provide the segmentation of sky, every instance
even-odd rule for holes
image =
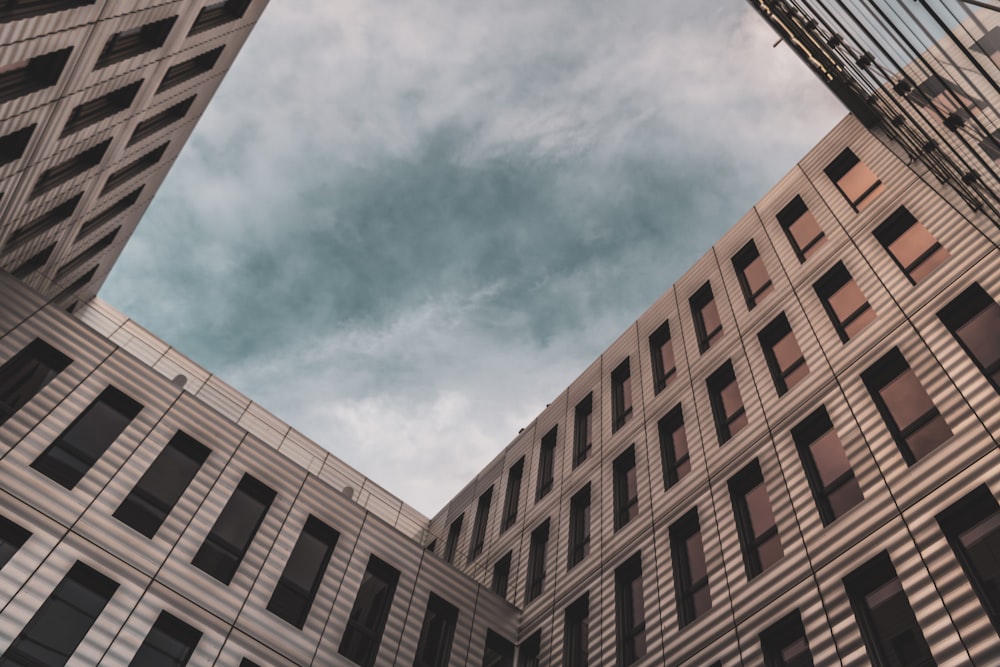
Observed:
[[[839,103],[789,50],[744,0],[618,0],[503,0],[475,3],[441,0],[273,0],[262,17],[101,291],[102,298],[426,515],[434,515],[618,337],[845,114]]]

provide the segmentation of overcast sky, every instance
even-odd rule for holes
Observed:
[[[505,0],[473,3],[447,0],[273,0],[261,19],[101,292],[101,297],[424,513],[433,515],[611,343],[845,114],[834,98],[776,36],[743,0],[542,0]]]

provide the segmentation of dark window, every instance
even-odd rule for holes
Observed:
[[[856,212],[862,211],[884,188],[877,176],[849,149],[845,149],[823,170]]]
[[[810,372],[784,312],[764,328],[758,336],[760,344],[774,383],[778,395],[782,396]]]
[[[91,281],[96,274],[99,265],[93,267],[84,274],[62,290],[52,299],[52,303],[58,304],[62,304],[72,296],[75,297],[79,291]],[[74,302],[67,310],[70,312],[78,305]]]
[[[133,28],[112,35],[106,43],[95,64],[94,69],[100,69],[109,65],[126,60],[163,46],[177,17],[169,18]]]
[[[5,242],[4,251],[8,251],[44,234],[72,217],[82,197],[82,192],[43,214],[38,218],[13,231]]]
[[[458,616],[458,609],[433,593],[430,593],[418,644],[414,667],[445,667],[448,663]]]
[[[617,431],[631,418],[633,409],[630,367],[630,361],[627,357],[611,374],[612,404],[612,430]]]
[[[689,300],[691,310],[700,352],[704,353],[722,333],[722,322],[710,283],[706,282]]]
[[[638,495],[635,452],[635,448],[633,444],[613,461],[614,524],[615,530],[620,529],[638,515]]]
[[[932,451],[951,436],[952,432],[922,385],[897,348],[893,349],[862,373],[862,378],[890,432],[908,465],[912,465]]]
[[[937,75],[933,75],[905,96],[919,106],[932,108],[944,119],[954,116],[963,120],[967,120],[981,107],[986,107],[985,102],[973,98],[955,82],[943,78]]]
[[[791,433],[807,476],[811,491],[824,525],[828,525],[863,500],[863,494],[841,443],[825,408],[821,407],[792,429]]]
[[[508,474],[501,531],[502,532],[511,527],[516,521],[518,514],[524,463],[524,458],[522,457],[509,469]]]
[[[184,118],[189,110],[196,96],[192,96],[144,120],[137,124],[128,142],[129,147]]]
[[[936,664],[887,553],[883,552],[844,578],[844,583],[871,662],[877,667],[929,667]]]
[[[681,405],[678,405],[658,421],[658,427],[664,486],[665,490],[677,483],[692,470]]]
[[[536,502],[540,500],[552,490],[554,481],[555,452],[557,440],[557,427],[553,427],[550,431],[543,436],[540,443],[539,456],[539,464],[536,491]]]
[[[435,539],[425,546],[425,551],[432,553],[434,553],[436,550],[437,543],[437,539]]]
[[[978,283],[973,283],[937,314],[939,318],[996,389],[1000,393],[1000,334],[1000,306]]]
[[[37,125],[38,124],[32,124],[0,138],[0,166],[4,165],[17,160],[21,158]]]
[[[949,254],[921,223],[904,207],[900,207],[874,231],[875,237],[887,251],[912,284],[916,284],[949,258]]]
[[[54,481],[68,489],[73,489],[142,409],[141,405],[114,387],[108,387],[80,414],[60,436],[35,459],[31,466]]]
[[[755,460],[730,480],[728,485],[736,521],[738,534],[748,581],[752,579],[774,564],[782,557],[783,553],[777,526],[760,467],[758,462]]]
[[[76,238],[77,242],[78,241],[96,230],[104,224],[112,220],[135,204],[141,194],[144,186],[140,186],[83,224]],[[73,215],[71,210],[69,215]]]
[[[814,284],[814,289],[841,340],[845,343],[866,327],[875,319],[876,315],[866,298],[841,261],[839,262]]]
[[[68,662],[117,589],[119,584],[85,564],[77,561],[14,640],[0,659],[0,665],[22,666],[63,666]]]
[[[113,244],[120,230],[120,226],[116,228],[101,238],[90,245],[65,263],[56,271],[55,279],[58,283],[69,274],[91,261],[98,255]]]
[[[563,667],[587,667],[588,663],[589,607],[589,594],[585,594],[565,609],[564,620]]]
[[[765,667],[812,667],[813,663],[801,618],[798,611],[794,611],[761,633],[760,638]]]
[[[166,72],[156,92],[159,93],[196,77],[213,69],[224,47],[222,46],[171,66]]]
[[[202,632],[191,626],[165,611],[161,611],[158,617],[130,663],[130,667],[184,667],[188,662],[202,636]]]
[[[78,154],[73,157],[42,172],[35,184],[30,196],[34,198],[67,182],[100,164],[112,140],[107,140]]]
[[[455,558],[460,537],[464,518],[464,513],[451,523],[446,541],[444,557],[447,562],[453,563]]]
[[[315,517],[311,515],[307,519],[268,603],[267,610],[296,627],[301,629],[304,625],[339,537],[338,532]]]
[[[979,143],[979,147],[984,151],[991,160],[996,161],[1000,161],[1000,130],[995,130]]]
[[[94,4],[97,0],[8,0],[0,10],[0,23],[10,22],[51,13],[58,12]]]
[[[670,527],[670,537],[674,584],[678,616],[678,627],[683,628],[711,609],[711,601],[706,561],[697,512],[697,508],[694,508]]]
[[[525,604],[529,603],[543,593],[546,571],[546,555],[549,536],[549,521],[547,520],[531,533],[527,570],[527,582],[525,596]]]
[[[541,632],[537,631],[523,642],[518,649],[518,667],[540,667],[541,645]]]
[[[772,291],[772,283],[755,243],[751,240],[731,259],[743,294],[748,308],[752,309],[768,294]]]
[[[721,446],[747,425],[748,421],[731,361],[727,361],[707,379],[707,384],[718,438]]]
[[[31,532],[25,529],[16,523],[0,515],[0,569],[2,569],[25,543],[31,535]]]
[[[240,662],[239,667],[260,667],[258,664],[246,658],[242,658]]]
[[[574,467],[585,461],[592,447],[593,431],[593,407],[592,394],[588,394],[575,408],[573,463]]]
[[[492,577],[491,590],[499,596],[506,598],[509,586],[510,571],[512,556],[512,552],[508,552],[505,556],[495,563]]]
[[[676,374],[676,365],[668,321],[664,321],[649,337],[649,345],[651,358],[654,389],[654,394],[662,391]]]
[[[784,231],[800,263],[804,262],[826,241],[825,236],[815,217],[806,205],[800,196],[797,196],[777,214],[777,220]]]
[[[492,630],[488,630],[484,650],[483,667],[513,667],[514,661],[514,644],[508,640],[493,632]]]
[[[371,556],[356,597],[338,651],[342,655],[363,667],[373,667],[377,656],[379,646],[388,616],[400,573],[375,556]]]
[[[641,554],[637,553],[615,571],[615,609],[618,665],[629,665],[639,660],[646,654],[646,627],[642,577]]]
[[[65,137],[93,124],[127,109],[131,106],[144,80],[140,80],[77,106],[72,110],[62,131],[61,136]]]
[[[0,68],[0,104],[47,88],[57,83],[72,51],[72,47],[64,49],[5,65]]]
[[[56,243],[52,243],[30,257],[11,271],[11,275],[21,280],[28,278],[31,274],[45,266],[55,249]]]
[[[169,143],[168,141],[138,158],[124,167],[116,171],[109,176],[99,196],[102,196],[122,185],[126,182],[137,176],[158,163],[164,154]]]
[[[0,367],[0,426],[4,423],[31,400],[55,377],[71,363],[71,359],[40,339],[35,339]]]
[[[591,534],[590,522],[591,516],[591,486],[589,482],[585,487],[576,493],[570,500],[569,549],[568,558],[568,568],[571,568],[580,562],[589,554]]]
[[[493,486],[481,495],[478,501],[476,514],[473,526],[473,530],[469,556],[470,561],[481,554],[485,545],[487,528],[493,492]]]
[[[237,487],[216,520],[211,531],[193,559],[192,564],[226,585],[230,583],[238,568],[276,495],[275,491],[248,474],[244,474]]]
[[[249,6],[251,0],[224,0],[206,4],[200,11],[188,34],[190,36],[225,24],[242,18]]]
[[[170,440],[115,511],[113,516],[146,537],[152,538],[170,513],[210,453],[209,448],[179,430]]]

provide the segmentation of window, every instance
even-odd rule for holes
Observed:
[[[503,519],[501,527],[501,532],[505,531],[513,525],[516,521],[518,513],[524,464],[524,457],[522,457],[508,471],[507,485],[505,495]]]
[[[668,321],[664,321],[649,337],[649,343],[654,389],[654,395],[663,390],[676,374],[676,365]]]
[[[45,54],[0,67],[0,104],[51,87],[57,83],[72,51],[72,47]]]
[[[783,553],[777,526],[758,461],[754,461],[735,476],[728,483],[730,495],[736,520],[738,534],[748,581],[752,579],[767,569],[781,558]]]
[[[1000,329],[1000,306],[978,283],[973,283],[937,314],[939,318],[999,393],[1000,391],[1000,338],[997,334]]]
[[[799,612],[796,610],[765,630],[760,636],[765,667],[813,667],[813,662]]]
[[[839,262],[814,284],[814,289],[841,340],[845,343],[870,324],[877,315],[841,261]]]
[[[664,487],[665,491],[677,483],[692,470],[681,405],[679,404],[658,421],[659,438]]]
[[[211,452],[209,448],[179,430],[170,440],[115,511],[113,516],[146,537],[153,538]]]
[[[117,589],[119,584],[85,564],[77,561],[39,608],[0,658],[0,664],[21,665],[66,665]]]
[[[481,495],[478,501],[476,513],[473,528],[472,541],[469,554],[469,560],[471,561],[482,553],[485,544],[487,527],[493,491],[492,485],[486,492]]]
[[[845,587],[865,644],[869,659],[875,667],[929,667],[936,664],[887,553],[883,552],[844,578]]]
[[[862,378],[890,432],[908,465],[912,465],[931,452],[952,435],[951,430],[897,347],[893,349],[862,374]]]
[[[905,207],[900,207],[874,231],[874,236],[887,251],[912,284],[917,284],[951,256],[928,231]]]
[[[529,603],[538,597],[543,592],[546,572],[546,554],[549,535],[549,520],[547,520],[531,532],[527,571],[527,583],[525,597],[525,604]]]
[[[557,440],[557,427],[553,427],[548,433],[543,436],[540,442],[538,475],[536,489],[536,502],[540,500],[552,490],[554,481],[554,472],[555,452]]]
[[[94,4],[96,0],[13,0],[7,2],[0,11],[0,23],[4,23],[61,11]]]
[[[613,461],[614,522],[615,530],[619,530],[638,515],[638,495],[636,469],[635,448],[633,444]]]
[[[196,77],[213,69],[224,47],[222,46],[189,59],[169,67],[155,93],[159,93]]]
[[[570,501],[570,514],[568,570],[580,562],[589,554],[590,543],[591,486],[589,483],[575,494]]]
[[[612,406],[612,432],[617,431],[631,418],[633,409],[630,370],[630,361],[627,357],[611,374]]]
[[[72,110],[62,131],[61,136],[66,137],[100,121],[127,109],[131,106],[144,80],[140,80],[77,106]]]
[[[0,138],[0,166],[8,164],[21,158],[38,124],[32,124]]]
[[[808,374],[809,370],[786,317],[783,312],[764,328],[758,336],[759,341],[776,389],[778,396],[782,396]]]
[[[95,64],[95,70],[132,58],[146,52],[159,48],[164,45],[172,27],[178,17],[174,16],[169,18],[133,28],[112,35],[106,43]]]
[[[277,493],[248,474],[244,474],[237,487],[216,520],[211,531],[193,559],[192,564],[226,585],[230,583],[238,568]]]
[[[315,517],[310,515],[307,519],[297,541],[290,554],[280,578],[267,605],[267,610],[296,627],[301,629],[304,625],[339,537],[338,532]]]
[[[518,667],[540,667],[541,645],[541,632],[537,631],[527,639],[519,646],[518,653]]]
[[[222,0],[205,5],[200,11],[188,34],[190,36],[225,24],[242,18],[249,6],[251,0]]]
[[[83,224],[75,240],[78,241],[96,230],[106,223],[112,220],[135,204],[141,194],[144,186],[140,186]],[[73,215],[72,211],[68,214]]]
[[[689,303],[693,319],[700,353],[704,353],[722,333],[722,325],[721,320],[711,287],[710,283],[706,282],[690,299]]]
[[[80,252],[75,256],[69,260],[56,271],[55,280],[59,282],[71,273],[89,262],[113,244],[121,227],[116,228]]]
[[[455,558],[464,518],[464,513],[451,523],[446,542],[444,557],[447,562],[453,563]]]
[[[506,555],[496,562],[494,566],[491,586],[491,590],[499,596],[506,598],[509,586],[509,580],[512,556],[512,552],[509,551]]]
[[[418,644],[414,667],[444,667],[448,664],[458,615],[458,609],[433,593],[430,594]]]
[[[56,243],[52,243],[41,250],[26,260],[20,265],[16,267],[10,272],[12,276],[21,280],[28,278],[31,274],[45,266],[55,248]]]
[[[73,489],[143,408],[141,405],[114,387],[108,387],[79,415],[61,435],[34,460],[31,467],[68,489]]]
[[[514,661],[514,644],[491,630],[488,630],[484,650],[483,663],[483,667],[513,667]]]
[[[9,251],[47,232],[72,217],[82,197],[83,192],[58,205],[38,218],[13,231],[5,242],[4,251]]]
[[[51,301],[51,303],[65,305],[65,301],[71,297],[75,297],[79,291],[91,281],[96,274],[99,265],[93,267],[72,283],[57,294]],[[76,303],[68,307],[68,312],[72,312],[76,305]]]
[[[44,171],[39,177],[31,193],[30,198],[34,198],[67,182],[100,164],[112,140],[107,140],[71,158]]]
[[[646,653],[645,614],[642,577],[641,554],[637,553],[615,571],[615,607],[617,650],[617,664],[621,666],[630,665],[642,658]]]
[[[564,620],[563,667],[587,667],[588,663],[589,607],[589,594],[585,594],[565,609]]]
[[[936,75],[933,75],[906,96],[910,101],[922,107],[932,107],[941,117],[946,119],[953,115],[962,121],[968,120],[972,114],[985,105],[984,101],[974,99],[956,83]]]
[[[845,149],[823,170],[856,212],[861,212],[884,188],[883,184],[873,172],[849,149]]]
[[[678,617],[678,628],[682,629],[711,609],[711,601],[706,561],[697,512],[697,508],[694,508],[669,528],[674,583]]]
[[[137,124],[129,140],[127,145],[131,146],[184,118],[189,110],[196,96],[192,96],[166,109]]]
[[[122,185],[126,182],[137,176],[158,163],[163,156],[170,141],[168,141],[138,158],[124,167],[116,171],[109,176],[99,196],[102,196]]]
[[[768,294],[773,290],[773,286],[758,250],[752,239],[731,259],[748,309],[753,309]]]
[[[779,212],[776,217],[800,263],[805,262],[825,242],[826,238],[815,217],[806,205],[800,196],[797,196]]]
[[[575,407],[574,432],[573,466],[575,467],[585,461],[592,447],[593,409],[592,392]]]
[[[162,610],[130,663],[130,667],[184,667],[188,662],[202,636],[202,632],[182,621],[166,611]]]
[[[242,658],[240,662],[239,667],[260,667],[258,664],[246,658]]]
[[[16,523],[0,515],[0,569],[2,569],[21,548],[31,536],[31,532],[25,529]]]
[[[375,663],[379,646],[388,617],[400,573],[375,556],[371,556],[354,602],[338,651],[343,656],[363,667],[372,667]]]
[[[828,525],[834,521],[863,500],[863,494],[846,454],[825,408],[820,407],[790,431],[802,462],[813,497],[824,525]]]
[[[0,427],[37,395],[45,386],[71,363],[71,359],[40,339],[35,339],[0,367]]]
[[[996,130],[987,135],[987,137],[978,144],[981,150],[983,150],[992,161],[1000,161],[1000,130]]]
[[[735,376],[731,361],[727,361],[707,379],[707,384],[718,438],[721,446],[747,425],[748,421]]]

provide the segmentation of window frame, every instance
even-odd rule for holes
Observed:
[[[477,508],[474,521],[469,553],[468,558],[470,562],[480,555],[483,551],[485,545],[490,508],[492,503],[493,485],[487,491],[481,494],[477,502]]]
[[[706,281],[689,299],[689,305],[698,344],[699,352],[703,354],[723,335],[724,329],[721,313],[710,282]],[[703,311],[710,306],[713,308],[719,321],[719,325],[708,332]]]
[[[776,214],[776,218],[800,264],[810,258],[826,241],[825,233],[815,216],[808,207],[800,195],[797,195]],[[805,224],[814,224],[817,232],[804,246],[800,246],[792,229],[806,214],[810,215]]]
[[[773,505],[758,460],[755,459],[727,481],[747,580],[751,581],[783,558],[784,553]],[[772,525],[756,534],[747,495],[761,487],[766,498]],[[761,546],[773,538],[777,538],[780,554],[774,563],[766,564],[762,561],[760,553]]]
[[[616,659],[619,667],[626,667],[642,659],[647,653],[646,636],[646,622],[645,605],[642,596],[642,569],[641,552],[637,552],[614,571],[615,596]],[[636,601],[634,583],[638,580],[640,599],[637,606],[643,611],[641,619],[635,617]]]
[[[1000,393],[1000,354],[991,364],[979,358],[958,332],[982,317],[989,317],[990,313],[1000,314],[1000,304],[977,282],[973,282],[944,306],[937,314],[938,318],[963,350],[998,393]]]
[[[731,360],[727,360],[706,379],[713,417],[720,446],[732,439],[749,424],[745,401],[743,399]],[[723,393],[731,384],[736,386],[736,392],[740,399],[740,407],[731,414],[727,413],[723,397]],[[733,423],[738,423],[742,416],[745,422],[733,430]]]
[[[184,653],[180,655],[169,655],[176,665],[186,665],[195,652],[198,644],[203,636],[203,632],[165,610],[161,610],[156,620],[151,627],[130,662],[128,667],[139,667],[148,666],[150,658],[149,652],[155,652],[166,655],[160,648],[154,645],[158,638],[164,637],[175,644],[170,648],[176,648],[177,644],[183,645],[185,649]]]
[[[464,512],[449,524],[449,531],[446,540],[444,555],[444,560],[449,563],[454,563],[455,557],[458,551],[458,546],[461,536],[464,519]]]
[[[311,513],[305,521],[266,606],[266,610],[299,629],[303,628],[308,617],[339,539],[340,533]],[[289,573],[292,568],[296,570],[295,574],[300,574],[302,564],[299,560],[308,546],[305,542],[307,535],[325,548],[316,563],[311,582],[307,588],[300,586]],[[291,608],[296,602],[300,605],[298,609]]]
[[[593,438],[593,391],[576,405],[574,412],[574,434],[573,467],[577,467],[587,459],[592,448]]]
[[[630,364],[630,357],[626,357],[611,373],[612,423],[612,433],[617,432],[633,417],[633,397]]]
[[[500,529],[500,533],[503,533],[515,524],[518,516],[525,458],[524,455],[509,468],[508,472],[504,503],[503,518]]]
[[[845,148],[824,168],[824,172],[854,211],[860,213],[869,205],[874,197],[884,190],[884,185],[875,173],[849,148]],[[874,177],[874,182],[863,192],[857,198],[852,200],[844,190],[841,183],[850,172],[858,167],[859,164]]]
[[[800,641],[802,642],[807,662],[792,662],[798,667],[803,667],[807,664],[811,667],[814,663],[800,612],[796,609],[769,626],[759,636],[765,667],[785,667],[786,661],[783,652]],[[796,661],[801,658],[803,654],[799,652],[791,658]]]
[[[0,366],[0,427],[38,396],[42,391],[72,363],[72,359],[42,339],[35,338],[12,356]],[[35,375],[44,370],[40,379]],[[28,383],[33,385],[24,391]],[[11,376],[16,373],[20,378]]]
[[[916,285],[936,270],[942,263],[946,262],[950,255],[937,238],[904,206],[900,206],[881,223],[872,233],[875,238],[912,285]],[[922,229],[933,242],[915,259],[905,266],[891,248],[893,244],[915,227]],[[944,257],[939,257],[933,265],[925,269],[921,269],[938,254],[940,250]],[[921,270],[927,270],[918,280],[913,275]]]
[[[849,458],[825,407],[821,405],[791,429],[791,435],[807,478],[811,493],[824,526],[828,526],[864,500],[864,495]],[[811,447],[832,432],[838,443],[848,465],[846,469],[828,483],[823,482],[821,472],[812,451]],[[829,499],[831,495],[852,484],[860,497],[855,503],[838,515]]]
[[[547,554],[550,530],[550,520],[547,519],[531,532],[530,537],[525,590],[525,602],[526,606],[539,597],[544,593],[546,576]]]
[[[747,306],[748,310],[753,310],[769,294],[774,291],[773,283],[763,259],[753,239],[751,239],[730,259]],[[750,284],[746,274],[747,269],[759,261],[762,270],[767,278],[761,286],[755,289]]]
[[[682,630],[699,618],[694,603],[695,596],[703,589],[708,589],[708,605],[705,614],[712,608],[709,572],[707,566],[707,555],[704,548],[697,508],[694,507],[672,524],[669,529],[675,598],[678,617],[678,629]],[[688,548],[689,540],[696,535],[701,546],[701,558],[706,561],[706,575],[698,580],[693,579]]]
[[[357,592],[338,647],[339,654],[363,667],[373,667],[378,655],[384,631],[391,609],[400,576],[400,572],[381,559],[371,554]],[[368,613],[368,610],[359,608],[361,601],[360,594],[367,578],[377,580],[384,588],[376,598],[377,606],[373,607],[375,613]],[[368,644],[361,643],[360,654],[347,652],[353,650],[348,642],[355,639],[355,635]],[[374,621],[371,626],[364,623],[363,619]]]
[[[429,595],[417,647],[414,667],[446,667],[450,659],[459,612],[458,608],[431,591]],[[437,651],[431,655],[426,655],[428,648],[428,643],[433,640],[432,633],[437,635]],[[439,627],[434,627],[437,622],[444,624]]]
[[[838,262],[825,273],[813,284],[813,288],[823,307],[841,342],[845,344],[869,327],[878,316],[866,295],[842,262]],[[831,304],[830,299],[846,287],[851,282],[864,299],[864,303],[842,319]],[[848,333],[847,328],[871,311],[871,319],[852,335]]]
[[[758,339],[777,394],[780,398],[802,381],[809,372],[809,368],[801,348],[784,312],[782,312],[764,327],[758,334]],[[774,349],[779,344],[785,341],[789,336],[800,354],[787,368],[782,368]],[[789,385],[788,380],[796,374],[800,368],[805,368],[805,375],[800,376]]]
[[[685,426],[682,405],[679,403],[660,419],[657,424],[659,440],[664,489],[666,491],[678,483],[691,472],[691,454]],[[679,431],[683,437],[684,453],[678,456],[676,435]]]
[[[615,532],[622,529],[638,516],[639,508],[638,475],[635,444],[632,444],[614,459],[612,466],[613,476],[614,528]]]
[[[587,667],[589,654],[589,592],[586,592],[565,608],[563,630],[563,667]]]
[[[509,590],[511,563],[512,565],[512,551],[508,551],[506,554],[495,562],[492,571],[491,590],[498,595],[506,599]]]
[[[665,320],[648,338],[653,380],[654,395],[658,394],[665,389],[676,375],[676,360],[669,325],[669,320]],[[663,349],[669,346],[669,355],[674,363],[669,369],[665,368],[663,357]]]
[[[558,436],[558,426],[554,426],[541,438],[539,446],[538,471],[536,482],[536,491],[535,502],[537,503],[552,491],[554,487],[554,482],[557,440]]]
[[[591,516],[592,508],[591,483],[586,484],[570,498],[569,525],[569,532],[567,570],[571,569],[582,561],[589,555],[591,540]]]

